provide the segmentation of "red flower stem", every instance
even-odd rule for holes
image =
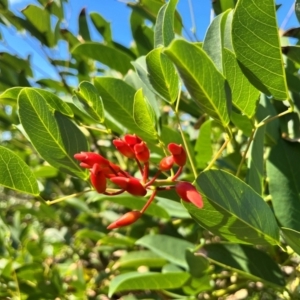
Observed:
[[[175,188],[175,186],[168,186],[164,187],[157,187],[156,189],[157,191],[161,191],[170,190]]]
[[[156,174],[154,176],[150,181],[146,183],[145,188],[146,188],[152,184],[157,178],[161,173],[161,170],[158,170]]]
[[[112,168],[110,164],[109,166],[110,170],[116,175],[118,175],[118,174],[113,168],[113,166]]]
[[[139,168],[141,174],[143,177],[143,169],[138,159],[136,157],[135,160]]]
[[[125,176],[123,177],[129,178],[133,176],[128,175],[126,172],[121,169],[120,170],[119,172],[123,174]]]
[[[125,192],[125,191],[126,190],[122,189],[116,192],[110,193],[106,192],[102,193],[105,195],[112,196],[121,194]]]
[[[183,169],[183,166],[180,166],[176,173],[172,178],[171,180],[174,181],[178,178],[181,173]]]
[[[150,197],[144,206],[141,210],[141,212],[140,210],[141,214],[143,214],[152,202],[154,199],[157,193],[157,191],[155,190]]]
[[[144,183],[148,180],[149,174],[149,162],[145,162],[144,165],[143,177],[143,181]]]

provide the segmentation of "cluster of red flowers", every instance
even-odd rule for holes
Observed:
[[[131,224],[139,219],[154,199],[158,191],[174,188],[182,200],[192,203],[199,208],[203,207],[202,197],[193,185],[189,182],[177,181],[177,179],[181,173],[187,159],[186,152],[182,146],[171,142],[167,147],[171,155],[164,158],[160,161],[157,173],[149,180],[149,166],[150,152],[146,143],[137,136],[128,134],[122,139],[117,139],[113,140],[113,144],[120,153],[126,157],[135,160],[142,175],[142,179],[138,179],[132,176],[127,172],[121,169],[118,165],[114,164],[102,156],[92,152],[82,152],[74,155],[75,159],[80,160],[80,166],[90,170],[90,179],[92,184],[97,192],[103,194],[112,196],[127,192],[134,196],[145,196],[148,190],[152,190],[152,194],[146,204],[140,211],[135,210],[125,214],[119,219],[111,224],[106,228],[110,229],[117,228]],[[168,180],[166,185],[166,180],[162,181],[157,179],[159,175],[163,172],[171,170],[175,164],[179,167],[176,173]],[[119,190],[111,192],[107,188],[107,180],[109,180],[119,187]]]

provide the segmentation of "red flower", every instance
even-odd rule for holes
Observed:
[[[133,148],[134,146],[135,145],[142,142],[142,141],[139,137],[134,134],[133,135],[127,134],[124,137],[124,139],[129,146]]]
[[[101,168],[108,167],[110,163],[109,161],[102,156],[96,153],[90,152],[82,152],[74,155],[74,158],[80,161],[81,161],[80,166],[84,168],[92,168],[94,164],[96,164],[97,163]]]
[[[143,163],[148,162],[150,157],[150,152],[145,142],[141,141],[143,142],[134,145],[134,149],[135,155],[138,160]]]
[[[120,139],[116,139],[112,141],[117,150],[126,157],[130,158],[134,158],[135,156],[135,154],[133,150],[124,140]]]
[[[120,218],[108,226],[107,229],[112,229],[121,227],[129,225],[133,223],[139,219],[140,218],[142,214],[138,211],[131,211],[125,214]]]
[[[159,165],[159,169],[162,171],[166,171],[170,170],[173,166],[174,162],[174,160],[173,156],[166,156],[168,157],[164,157],[160,162]]]
[[[170,143],[168,146],[168,148],[172,155],[175,163],[179,166],[183,166],[186,164],[186,160],[187,158],[186,153],[182,145],[179,145],[174,143]]]
[[[146,195],[147,191],[146,190],[140,182],[139,180],[133,177],[129,178],[121,177],[113,177],[109,179],[117,185],[122,189],[126,190],[129,193],[135,196],[142,196]]]
[[[91,169],[90,170],[90,179],[92,184],[99,194],[100,193],[104,193],[106,189],[106,177],[104,172],[101,168],[99,164],[95,163]]]
[[[203,202],[202,197],[195,187],[190,183],[188,182],[180,182],[176,184],[175,189],[177,193],[181,198],[184,201],[192,203],[199,208],[202,208],[203,206]]]

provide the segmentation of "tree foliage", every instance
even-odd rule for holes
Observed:
[[[2,0],[0,4],[0,24],[13,30],[26,32],[28,39],[37,42],[49,62],[59,75],[60,81],[45,77],[35,81],[34,68],[29,58],[24,59],[3,51],[0,57],[0,134],[0,299],[223,299],[235,293],[243,293],[249,299],[299,299],[298,275],[300,248],[300,171],[298,162],[300,158],[300,98],[299,71],[300,65],[299,28],[289,30],[281,34],[277,25],[276,6],[273,0],[213,1],[214,17],[202,42],[185,34],[181,17],[176,9],[177,1],[143,0],[126,3],[131,10],[130,23],[133,41],[129,48],[114,41],[109,23],[97,12],[88,13],[84,8],[78,17],[78,33],[63,26],[67,0],[45,1],[29,5],[17,16],[9,8],[8,1]],[[60,42],[68,46],[68,58],[56,59],[49,54]],[[101,35],[101,42],[93,40],[91,30]],[[299,1],[295,1],[295,13],[300,20]],[[128,139],[133,137],[138,140],[133,145]],[[290,46],[288,36],[297,42]],[[109,191],[118,191],[114,196]]]

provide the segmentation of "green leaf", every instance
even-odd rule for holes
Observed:
[[[225,79],[221,73],[219,73],[211,60],[203,50],[195,45],[182,40],[174,40],[165,52],[171,59],[177,67],[187,89],[191,95],[204,112],[205,112],[218,121],[225,127],[229,124],[229,114],[228,112],[230,104],[226,94],[226,84]]]
[[[234,54],[228,49],[224,48],[223,50],[224,66],[224,74],[230,86],[232,94],[232,103],[244,114],[251,119],[253,117],[256,111],[257,106],[260,92],[249,82],[247,78],[242,71]]]
[[[215,0],[217,1],[213,1],[212,3],[215,14],[218,15],[227,10],[231,8],[234,8],[235,4],[236,4],[237,0]]]
[[[150,272],[145,273],[135,272],[131,272],[123,274],[114,277],[110,283],[108,296],[111,297],[115,293],[120,291],[133,290],[153,290],[172,289],[179,288],[184,285],[187,280],[189,279],[190,275],[184,272],[166,273],[165,274]]]
[[[297,63],[298,64],[300,64],[300,46],[294,45],[296,46],[286,46],[282,47],[282,53],[284,54],[293,61]]]
[[[163,258],[174,264],[182,267],[188,270],[188,266],[186,260],[185,254],[185,250],[190,248],[194,248],[194,245],[191,243],[182,239],[176,238],[170,236],[164,235],[147,235],[136,241],[136,244],[145,247],[149,249]]]
[[[71,50],[72,54],[79,55],[98,61],[123,74],[126,74],[132,67],[131,63],[132,57],[121,51],[113,47],[99,43],[95,42],[86,42],[76,46]]]
[[[23,88],[24,87],[13,87],[4,91],[0,96],[0,101],[14,106],[15,104],[16,106],[18,96],[20,92]]]
[[[90,15],[91,20],[97,30],[103,37],[106,42],[108,42],[112,41],[112,35],[110,25],[110,23],[105,20],[99,13],[95,12],[91,12]]]
[[[155,91],[171,104],[175,102],[178,96],[179,90],[179,78],[176,70],[173,64],[166,55],[162,52],[162,48],[158,48],[151,51],[146,57],[147,68],[148,72],[149,80]]]
[[[10,150],[4,147],[0,146],[0,184],[8,188],[21,192],[30,194],[35,196],[39,195],[39,190],[36,178],[35,177],[31,170],[26,164],[20,157]]]
[[[208,270],[209,266],[209,262],[208,261],[204,256],[200,256],[188,250],[186,250],[185,255],[186,255],[186,259],[188,263],[189,267],[189,271],[192,276],[198,278],[202,277],[204,273]]]
[[[236,127],[242,131],[245,135],[245,136],[250,137],[252,132],[253,126],[253,122],[245,115],[232,111],[230,116],[231,120]]]
[[[234,50],[241,67],[244,73],[255,87],[267,95],[271,95],[278,100],[284,100],[289,98],[284,69],[284,64],[282,58],[279,41],[277,22],[274,0],[264,0],[266,1],[256,0],[251,1],[245,0],[239,0],[235,9],[232,25],[232,38]]]
[[[84,106],[85,109],[94,119],[100,123],[104,123],[104,109],[102,100],[96,88],[90,83],[86,81],[82,81],[79,86],[78,91],[74,91],[77,96],[79,100]]]
[[[94,79],[94,84],[102,98],[105,110],[116,120],[122,120],[122,125],[128,128],[130,131],[147,140],[153,141],[156,138],[141,130],[137,125],[134,119],[133,114],[134,97],[136,92],[133,88],[120,79],[103,77],[98,77]]]
[[[207,31],[203,42],[203,49],[213,61],[216,67],[219,72],[223,73],[222,52],[224,41],[223,42],[224,37],[224,33],[226,20],[228,15],[230,11],[228,9],[227,11],[219,15],[215,18],[214,18]]]
[[[126,268],[137,268],[141,266],[156,267],[160,267],[164,266],[167,262],[167,261],[151,251],[147,250],[140,250],[138,251],[133,251],[128,253],[123,256],[118,260],[116,262],[113,268],[117,268],[121,267]]]
[[[300,156],[300,143],[293,143],[282,140],[284,139],[279,139],[276,145],[272,147],[267,162],[267,174],[269,178],[269,184],[270,194],[272,197],[272,202],[275,214],[280,224],[284,227],[300,231],[300,221],[299,217],[300,211],[300,184],[299,186],[300,170],[297,163]]]
[[[232,242],[238,243],[266,245],[270,244],[275,245],[279,243],[279,229],[272,211],[262,198],[249,186],[239,179],[231,174],[221,170],[209,170],[201,173],[196,181],[200,188],[204,203],[203,209],[199,209],[192,204],[185,202],[183,204],[194,218],[201,226],[218,235]]]
[[[19,95],[18,102],[20,121],[26,133],[29,137],[33,145],[39,154],[51,165],[67,173],[86,179],[88,174],[81,168],[78,163],[73,157],[75,153],[88,150],[88,145],[86,139],[83,134],[70,120],[54,110],[47,102],[47,99],[41,94],[33,88],[24,88]]]
[[[87,9],[83,8],[80,13],[79,16],[78,22],[79,32],[80,36],[86,41],[90,41],[91,39],[89,30],[87,22],[86,11],[86,10]]]
[[[223,243],[225,244],[213,244],[205,245],[201,250],[210,261],[230,270],[238,273],[254,281],[262,281],[272,286],[283,288],[285,285],[285,281],[282,272],[276,263],[265,253],[257,249],[244,245],[238,245]]]
[[[247,178],[246,182],[260,195],[264,194],[263,193],[264,166],[264,145],[265,127],[263,126],[257,129],[254,135],[249,151],[250,155],[248,161],[248,167]]]
[[[169,2],[162,6],[158,13],[155,27],[154,38],[154,42],[155,48],[162,46],[163,46],[167,47],[171,42],[174,38],[174,16],[176,9],[176,7],[178,0],[170,0]]]
[[[300,23],[300,0],[296,0],[295,3],[295,13],[298,20]]]
[[[139,128],[145,132],[150,135],[153,135],[156,139],[158,138],[158,134],[156,130],[156,124],[155,119],[154,112],[152,108],[149,104],[146,98],[144,97],[142,88],[141,90],[140,88],[135,94],[134,98],[133,111],[133,117],[135,121]]]
[[[202,124],[200,128],[198,137],[196,142],[195,145],[194,151],[196,152],[195,157],[197,164],[198,168],[204,169],[212,158],[213,153],[212,144],[211,134],[212,124],[212,120],[207,120]]]
[[[281,228],[282,233],[285,240],[290,247],[299,255],[300,255],[300,246],[299,242],[300,238],[300,232],[298,231],[293,230],[289,228]]]

